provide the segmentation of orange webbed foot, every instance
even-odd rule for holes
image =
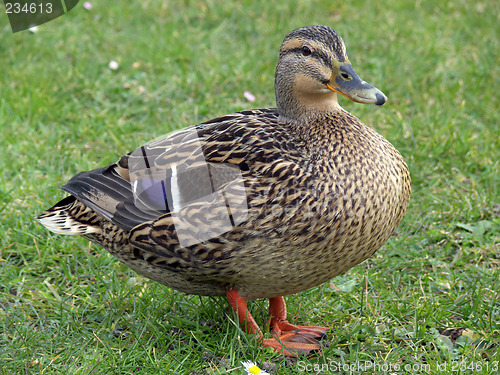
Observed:
[[[287,356],[294,357],[298,355],[305,355],[320,351],[322,347],[318,339],[325,338],[328,328],[316,326],[309,327],[290,324],[286,319],[286,305],[283,297],[269,298],[269,310],[270,320],[267,322],[270,324],[271,332],[274,338],[270,339],[264,339],[262,332],[248,310],[245,299],[240,296],[236,290],[231,290],[226,293],[231,305],[238,315],[239,323],[244,326],[246,333],[256,334],[264,346],[273,348]]]
[[[310,354],[314,352],[320,351],[322,347],[318,339],[323,339],[327,337],[326,333],[330,328],[318,326],[300,326],[289,323],[286,319],[286,306],[283,296],[269,299],[269,310],[270,318],[269,322],[272,334],[276,338],[268,340],[267,345],[264,339],[264,345],[276,348],[276,342],[280,349],[284,347],[286,350],[295,354],[291,355],[284,352],[289,356],[296,356],[296,354]]]

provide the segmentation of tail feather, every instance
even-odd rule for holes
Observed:
[[[54,206],[37,217],[37,220],[49,230],[55,233],[69,235],[83,235],[92,233],[96,233],[100,231],[100,227],[96,225],[95,220],[89,220],[90,218],[86,215],[84,215],[84,211],[89,209],[84,206],[72,196],[69,196],[58,203]]]

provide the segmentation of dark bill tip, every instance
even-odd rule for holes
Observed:
[[[385,103],[387,98],[383,94],[379,93],[376,93],[375,95],[376,99],[376,103],[375,104],[380,106],[384,104]]]

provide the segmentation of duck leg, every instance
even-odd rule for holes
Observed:
[[[238,316],[239,324],[245,327],[244,331],[249,334],[257,334],[260,339],[263,335],[261,330],[248,310],[246,300],[239,295],[237,289],[233,289],[226,292],[227,298],[231,306]]]
[[[286,305],[283,297],[269,298],[269,309],[271,332],[275,338],[269,339],[264,339],[262,331],[253,318],[247,308],[246,300],[240,296],[235,289],[226,292],[228,300],[238,316],[239,323],[245,327],[245,332],[251,334],[257,334],[257,338],[267,347],[271,347],[276,350],[288,356],[294,357],[298,354],[308,354],[314,351],[319,351],[322,347],[316,338],[325,338],[328,328],[324,327],[313,327],[299,326],[291,324],[286,320]]]

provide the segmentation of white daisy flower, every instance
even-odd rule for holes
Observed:
[[[117,62],[113,60],[111,60],[108,65],[111,70],[116,70],[120,67],[119,66],[118,62]]]
[[[244,361],[246,362],[241,362],[247,372],[247,374],[252,375],[270,375],[269,373],[263,370],[262,370],[252,362],[250,361]]]

